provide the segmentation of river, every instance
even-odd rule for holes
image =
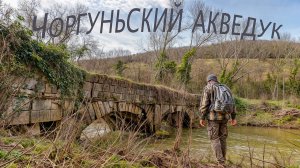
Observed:
[[[235,163],[238,163],[244,160],[243,163],[249,165],[250,161],[249,156],[252,154],[253,162],[262,166],[262,162],[257,160],[257,159],[279,164],[284,166],[289,165],[300,165],[300,130],[289,130],[273,128],[247,127],[233,127],[229,126],[228,149],[228,159]],[[199,129],[193,129],[192,132],[190,147],[190,153],[192,157],[202,157],[206,161],[213,161],[212,152],[211,153],[210,143],[207,136],[207,132],[205,128]],[[172,148],[175,140],[175,134],[169,138],[157,140],[151,142],[146,146],[146,150],[161,150],[168,149]],[[189,135],[190,131],[188,129],[184,129],[182,135],[182,141],[181,148],[183,151],[188,148],[189,144]]]

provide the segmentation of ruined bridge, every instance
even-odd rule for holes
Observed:
[[[14,97],[8,109],[4,114],[10,118],[4,120],[10,125],[40,125],[35,123],[58,122],[69,115],[73,113],[75,108],[80,115],[76,115],[77,119],[83,119],[86,125],[91,123],[96,120],[100,119],[104,121],[109,125],[111,129],[118,129],[125,123],[131,123],[131,126],[137,126],[142,124],[146,125],[146,129],[152,132],[159,130],[163,121],[169,122],[173,126],[178,125],[181,115],[186,124],[197,119],[196,115],[200,100],[199,95],[195,95],[174,90],[161,86],[156,86],[131,82],[124,79],[118,79],[104,75],[88,74],[85,81],[82,89],[84,97],[79,106],[76,103],[76,98],[72,97],[61,99],[60,91],[56,86],[49,83],[45,77],[41,76],[35,76],[34,78],[26,79],[20,90],[22,96]]]

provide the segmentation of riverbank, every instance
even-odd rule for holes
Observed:
[[[236,102],[237,106],[239,124],[243,126],[269,127],[277,128],[292,129],[300,129],[300,108],[296,103],[292,104],[288,102],[281,101],[259,100],[254,100],[238,98]]]
[[[155,167],[165,168],[174,167],[196,167],[198,168],[217,167],[217,164],[212,163],[204,163],[200,158],[196,159],[189,154],[189,150],[185,149],[179,150],[175,150],[171,148],[166,150],[148,150],[146,146],[157,140],[153,137],[148,137],[132,132],[131,133],[118,131],[110,133],[100,138],[92,139],[85,141],[77,141],[59,140],[51,138],[25,136],[27,135],[10,136],[6,134],[8,132],[1,131],[0,150],[0,167],[14,168],[27,166],[25,167],[88,167],[126,168]],[[227,167],[238,167],[238,166],[231,164]]]
[[[158,139],[154,137],[148,137],[140,133],[134,132],[129,132],[113,131],[103,136],[83,141],[78,139],[73,141],[69,139],[60,140],[50,135],[39,136],[19,135],[9,135],[9,132],[1,131],[0,148],[0,165],[6,167],[12,168],[28,166],[27,167],[105,167],[111,168],[116,167],[121,168],[160,167],[164,168],[175,167],[187,167],[212,168],[217,167],[210,145],[206,129],[203,128],[199,129],[183,129],[180,138],[179,149],[175,150],[174,147],[178,140],[175,133],[164,139]],[[300,136],[299,130],[285,130],[269,128],[249,127],[233,127],[229,126],[228,149],[228,168],[243,167],[250,167],[251,163],[254,167],[261,167],[265,164],[265,167],[280,167],[299,168],[295,165],[300,165],[300,145],[298,140]]]

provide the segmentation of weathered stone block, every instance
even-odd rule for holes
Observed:
[[[116,86],[118,83],[116,79],[112,79],[111,81],[111,85]]]
[[[60,93],[55,94],[49,93],[45,93],[43,94],[45,98],[53,99],[54,98],[59,98],[60,97]]]
[[[149,96],[153,97],[154,95],[154,93],[151,89],[149,95]]]
[[[89,103],[88,107],[88,111],[91,119],[92,121],[96,120],[96,113],[93,107],[92,103]]]
[[[96,91],[103,91],[103,84],[101,84],[95,83],[94,86],[93,90]]]
[[[107,77],[102,75],[101,76],[100,75],[97,83],[104,84],[107,79]]]
[[[110,85],[110,92],[114,93],[113,92],[115,91],[115,86],[114,85]]]
[[[115,93],[121,93],[122,91],[121,87],[119,86],[115,86]]]
[[[125,94],[121,94],[120,101],[125,101],[126,99],[126,95]]]
[[[51,110],[56,110],[60,109],[60,102],[56,101],[58,102],[52,101],[51,104]]]
[[[35,93],[35,91],[27,89],[20,89],[20,93],[23,94],[30,96],[30,95],[34,95]]]
[[[147,101],[146,96],[142,95],[141,97],[140,95],[140,101],[142,102],[146,102]]]
[[[47,83],[45,85],[45,93],[52,93],[52,91],[51,84]]]
[[[124,94],[125,101],[130,102],[132,99],[132,95],[126,94]]]
[[[51,108],[51,104],[52,106],[51,100],[46,100],[36,99],[34,100],[33,101],[32,106],[32,110],[36,110],[34,111],[41,110],[50,110]]]
[[[106,76],[104,82],[106,84],[111,85],[111,78],[110,78]]]
[[[154,123],[155,127],[156,130],[160,128],[162,120],[162,114],[160,105],[155,105],[154,119]]]
[[[105,112],[104,115],[108,114],[112,111],[111,110],[109,106],[109,102],[102,102],[103,106]]]
[[[104,92],[109,92],[110,86],[108,84],[104,84],[103,89]]]
[[[119,111],[122,111],[120,112],[125,111],[126,103],[124,102],[120,102],[118,106],[119,106]]]
[[[92,97],[99,97],[99,92],[102,92],[103,88],[103,85],[102,84],[94,83]]]
[[[102,116],[101,110],[98,104],[98,102],[94,102],[93,104],[92,102],[92,106],[94,110],[96,117],[97,118],[101,118]]]
[[[132,88],[128,88],[128,94],[134,94],[134,89]]]
[[[63,110],[62,108],[63,116],[69,115],[68,114],[70,113],[74,110],[75,106],[75,102],[73,101],[65,100],[64,103]]]
[[[130,94],[130,89],[132,88],[127,87],[125,89],[124,87],[123,93],[128,94]]]
[[[25,82],[25,88],[24,89],[34,90],[36,85],[38,82],[36,79],[27,79]]]
[[[13,112],[12,114],[9,114],[13,116],[12,117],[8,119],[9,125],[17,125],[28,124],[30,123],[29,118],[30,120],[30,111],[21,111],[17,112]]]
[[[141,100],[139,95],[134,95],[134,101],[136,102],[140,102]]]
[[[120,101],[122,95],[121,94],[113,93],[112,96],[113,100],[118,101]]]
[[[58,91],[57,86],[53,85],[51,87],[51,92],[52,94],[56,94]]]
[[[112,131],[111,130],[108,124],[102,119],[100,119],[96,122],[94,122],[85,129],[83,131],[79,139],[83,141],[86,140],[90,141],[94,139],[98,139],[103,136]]]
[[[93,86],[93,83],[88,82],[84,82],[83,89],[86,91],[91,91]]]
[[[26,98],[15,98],[11,101],[11,105],[9,106],[8,111],[12,111],[10,112],[17,111],[29,111],[30,109],[31,100],[30,99],[25,97]]]
[[[153,102],[157,100],[153,97],[151,96],[150,96],[148,96],[148,101]]]
[[[106,113],[106,110],[103,104],[104,103],[100,101],[99,100],[98,105],[100,112],[101,116],[100,114],[99,118],[103,117]]]
[[[41,80],[39,80],[37,84],[36,83],[36,87],[35,90],[39,93],[45,93],[46,87],[46,82]]]
[[[32,111],[31,112],[31,121],[30,121],[31,123],[46,122],[53,121],[57,121],[62,119],[62,111],[60,110],[34,110]]]

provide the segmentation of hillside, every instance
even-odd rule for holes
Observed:
[[[205,78],[210,73],[214,73],[221,77],[222,73],[233,74],[230,77],[233,82],[232,85],[234,92],[239,96],[247,98],[259,98],[270,99],[276,97],[280,99],[288,97],[288,89],[284,88],[286,93],[283,93],[283,83],[285,83],[284,87],[288,87],[287,83],[293,75],[292,73],[299,65],[297,60],[300,58],[300,44],[291,42],[277,41],[243,41],[241,42],[230,42],[205,46],[198,49],[196,55],[190,60],[191,64],[191,79],[187,87],[188,91],[195,93],[200,93],[205,83]],[[115,67],[118,61],[124,63],[125,67],[123,73],[123,78],[128,78],[135,81],[147,83],[158,83],[155,79],[155,74],[156,52],[147,52],[145,53],[121,57],[87,60],[80,61],[79,65],[87,70],[110,75],[117,75]],[[185,47],[168,49],[167,54],[169,60],[174,61],[178,65],[181,61],[183,54],[189,49]],[[176,74],[169,73],[165,76],[165,80],[160,83],[180,90],[181,86],[176,78]],[[299,78],[300,74],[296,71],[295,78]],[[298,96],[297,93],[291,96]],[[237,65],[236,69],[232,66]]]
[[[222,50],[229,50],[226,56],[227,58],[231,58],[230,53],[232,55],[233,49],[237,49],[239,58],[265,59],[270,58],[285,58],[287,53],[288,52],[292,52],[294,57],[300,56],[300,44],[298,43],[282,41],[243,41],[241,42],[228,42],[220,44],[213,44],[200,47],[197,52],[195,59],[209,59],[220,58],[216,52]],[[92,64],[100,65],[103,61],[108,66],[113,64],[119,60],[120,60],[126,63],[137,62],[141,62],[147,64],[153,63],[155,60],[155,58],[158,53],[154,51],[149,51],[147,52],[124,56],[109,58],[102,58],[91,60],[84,60],[80,61],[80,65],[88,69],[94,70],[92,69],[96,67],[90,66]],[[190,47],[179,47],[175,48],[171,48],[167,50],[169,59],[174,61],[179,62],[184,54]]]

